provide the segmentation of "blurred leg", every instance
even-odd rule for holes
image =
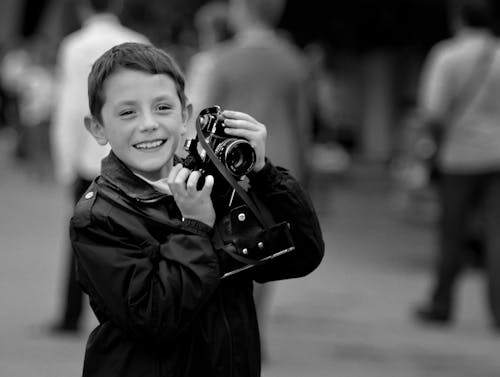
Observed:
[[[473,211],[476,199],[474,197],[477,192],[478,182],[476,176],[462,175],[443,175],[443,181],[441,198],[442,202],[442,214],[439,226],[439,242],[440,252],[436,267],[436,282],[432,300],[435,305],[451,313],[453,304],[454,286],[457,278],[463,266],[467,239],[467,227],[469,216]]]
[[[268,358],[267,345],[266,336],[270,302],[270,296],[272,293],[273,283],[260,284],[256,283],[254,285],[254,298],[259,324],[260,333],[261,341],[261,357],[263,362],[266,362]]]
[[[68,256],[67,274],[66,281],[66,287],[63,316],[64,315],[61,327],[68,330],[77,330],[79,326],[79,323],[82,311],[83,299],[83,294],[77,282],[76,277],[75,259],[72,251],[70,248]]]
[[[439,198],[441,206],[441,214],[438,226],[438,254],[436,262],[435,281],[429,304],[418,312],[419,319],[432,322],[446,322],[451,318],[453,311],[455,284],[464,263],[465,249],[467,238],[467,220],[475,204],[475,195],[478,185],[476,176],[466,175],[443,174],[440,179]]]
[[[68,259],[67,272],[65,284],[65,291],[63,307],[63,317],[56,330],[71,331],[77,331],[80,324],[84,295],[76,279],[76,263],[71,245],[68,245]],[[77,202],[87,189],[91,182],[81,178],[77,178],[73,187],[74,205]]]
[[[500,223],[500,173],[495,173],[488,176],[487,185],[485,193],[484,211],[485,221],[485,254],[486,261],[485,266],[488,285],[488,298],[493,324],[496,328],[500,330],[500,233],[499,229]]]

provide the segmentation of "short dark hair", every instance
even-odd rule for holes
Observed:
[[[246,4],[257,17],[268,25],[275,27],[280,21],[286,6],[288,0],[245,0]]]
[[[112,11],[120,4],[120,0],[83,0],[86,2],[97,12],[101,13],[102,12]]]
[[[458,15],[463,21],[467,25],[471,27],[482,28],[486,28],[490,29],[493,25],[492,9],[492,5],[490,0],[456,0],[455,3],[456,11]]]
[[[185,92],[185,80],[182,72],[175,60],[166,52],[156,47],[147,44],[127,42],[113,47],[100,56],[94,63],[88,77],[88,90],[89,106],[91,114],[96,118],[101,121],[101,111],[105,101],[103,87],[106,79],[112,74],[121,68],[125,69],[129,69],[152,74],[165,74],[171,77],[174,81],[179,99],[183,109],[187,103]]]
[[[194,23],[196,28],[199,33],[203,33],[208,29],[214,33],[217,41],[224,41],[231,38],[234,33],[231,29],[229,19],[228,8],[228,4],[219,0],[215,0],[202,5],[195,14],[194,19]]]

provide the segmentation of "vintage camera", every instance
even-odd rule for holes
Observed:
[[[200,113],[197,119],[197,126],[201,131],[204,140],[213,153],[223,166],[235,179],[239,180],[252,170],[256,161],[256,155],[254,149],[247,140],[241,138],[229,137],[225,134],[224,129],[225,126],[221,106],[214,106],[203,109]],[[202,177],[211,174],[215,177],[218,175],[218,170],[208,154],[207,150],[203,148],[200,142],[198,134],[195,138],[186,140],[184,148],[188,153],[182,164],[192,170],[198,170],[202,172]],[[214,190],[220,193],[223,187],[224,179],[216,179]],[[202,186],[204,180],[200,178],[200,186]]]
[[[246,191],[240,185],[243,179],[254,167],[256,160],[256,154],[250,143],[243,138],[228,137],[223,130],[225,126],[221,108],[218,105],[201,110],[196,122],[197,134],[195,138],[186,140],[184,147],[188,153],[183,162],[184,167],[202,172],[198,185],[198,190],[203,186],[205,176],[214,175],[214,186],[212,190],[212,198],[217,217],[212,240],[215,249],[219,251],[223,278],[238,274],[254,266],[266,263],[272,259],[295,249],[288,224],[284,222],[276,223],[266,208],[250,190]]]

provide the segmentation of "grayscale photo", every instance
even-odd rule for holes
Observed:
[[[22,377],[499,377],[500,369],[500,105],[500,0],[353,0],[349,1],[241,0],[0,0],[0,303],[0,377]]]

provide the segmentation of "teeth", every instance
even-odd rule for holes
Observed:
[[[135,147],[139,149],[150,149],[158,147],[164,143],[164,141],[162,140],[155,140],[157,141],[145,142],[136,144]]]

